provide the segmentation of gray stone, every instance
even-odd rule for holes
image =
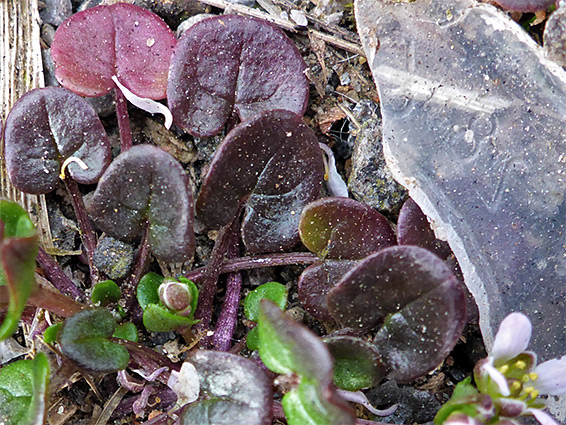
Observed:
[[[125,277],[129,271],[134,257],[134,251],[131,245],[107,236],[101,239],[98,244],[94,253],[93,260],[94,264],[99,270],[107,275],[111,279],[119,279]]]
[[[395,178],[408,188],[412,197],[431,221],[438,237],[448,241],[463,270],[465,281],[477,301],[482,332],[489,350],[500,321],[511,311],[523,311],[533,321],[533,336],[530,347],[544,360],[563,355],[566,347],[566,153],[566,73],[556,64],[546,59],[543,50],[515,22],[492,6],[467,0],[423,0],[416,2],[397,2],[373,0],[358,0],[356,6],[358,28],[380,95],[383,118],[384,152]],[[566,416],[566,409],[561,409],[559,420]]]
[[[364,117],[362,127],[359,131],[354,144],[354,150],[352,154],[352,169],[348,181],[348,189],[353,197],[359,201],[365,203],[382,212],[395,213],[400,209],[407,197],[407,191],[395,181],[386,164],[383,152],[381,129],[381,120],[373,110]]]
[[[72,15],[72,5],[70,0],[42,0],[45,6],[40,12],[40,16],[43,23],[47,23],[58,27],[62,23]]]
[[[562,66],[566,66],[566,8],[563,6],[554,11],[546,23],[544,33],[544,48],[548,57]]]

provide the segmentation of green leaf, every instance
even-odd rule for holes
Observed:
[[[158,291],[159,287],[165,278],[155,273],[149,273],[144,275],[140,281],[137,288],[137,298],[141,308],[145,310],[146,307],[150,304],[159,304],[160,302]]]
[[[489,399],[489,396],[480,393],[471,382],[471,377],[467,377],[456,385],[451,398],[443,405],[437,413],[434,419],[434,423],[437,425],[441,425],[451,414],[461,413],[471,417],[476,417],[478,414],[478,408],[482,404],[478,402],[480,398],[485,398]]]
[[[131,341],[136,342],[138,341],[138,331],[135,325],[131,322],[127,322],[117,326],[113,334],[113,337]]]
[[[0,340],[6,339],[16,331],[22,312],[35,285],[35,259],[38,251],[37,236],[33,224],[24,209],[15,203],[0,199],[0,284],[7,285],[10,297],[7,313],[0,328]]]
[[[249,330],[246,339],[246,344],[248,349],[252,351],[254,351],[259,349],[260,342],[259,337],[259,329],[257,326]]]
[[[191,299],[191,313],[189,317],[193,317],[196,311],[198,303],[199,291],[195,283],[183,277],[179,277],[177,280],[182,283],[186,284],[188,287],[192,298]]]
[[[44,340],[47,344],[52,345],[57,339],[58,333],[61,328],[63,324],[64,323],[57,323],[47,328],[44,333]]]
[[[122,346],[109,340],[116,328],[116,321],[110,312],[104,309],[94,309],[80,312],[66,320],[59,334],[59,343],[64,354],[84,369],[97,373],[110,373],[126,368],[129,362],[129,355],[126,349]]]
[[[46,356],[38,352],[34,360],[22,360],[3,367],[0,372],[0,423],[7,425],[30,425],[44,422],[45,410],[45,399],[49,376],[49,365]]]
[[[274,302],[281,310],[285,310],[287,302],[288,291],[285,286],[277,282],[269,282],[259,286],[247,295],[244,301],[244,313],[247,318],[252,321],[257,322],[259,315],[259,307],[261,299],[268,299]]]
[[[155,332],[168,332],[183,327],[192,326],[200,321],[187,317],[180,316],[175,314],[165,307],[155,304],[148,304],[143,313],[143,323],[147,330]]]
[[[94,305],[106,306],[109,304],[118,302],[121,296],[121,292],[119,287],[114,281],[110,280],[106,280],[99,283],[92,288],[91,299]]]

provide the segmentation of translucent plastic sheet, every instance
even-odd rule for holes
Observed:
[[[409,2],[358,0],[356,6],[358,28],[380,95],[383,118],[384,149],[389,166],[397,179],[410,190],[411,195],[433,222],[437,235],[449,242],[463,269],[466,281],[480,308],[482,333],[489,348],[501,319],[512,311],[522,311],[530,317],[534,327],[531,348],[545,360],[566,354],[566,75],[558,65],[545,59],[542,49],[514,22],[495,8],[465,0],[420,0]]]

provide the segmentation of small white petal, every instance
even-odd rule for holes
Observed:
[[[348,189],[346,184],[340,175],[337,171],[335,163],[335,159],[332,150],[326,145],[322,143],[319,143],[320,148],[324,151],[328,160],[325,160],[326,181],[326,185],[329,192],[331,196],[340,197],[348,197]]]
[[[560,425],[558,422],[553,419],[550,415],[543,411],[539,409],[528,409],[528,412],[532,414],[539,423],[543,425]]]
[[[192,363],[188,362],[184,362],[181,368],[180,372],[172,371],[167,384],[178,396],[177,404],[180,406],[193,402],[198,398],[200,390],[200,386],[198,372]]]
[[[495,368],[491,362],[487,362],[481,366],[490,377],[496,384],[499,388],[500,393],[504,396],[510,396],[510,390],[506,379],[504,375],[499,371]]]
[[[133,93],[127,88],[119,82],[117,76],[112,76],[111,78],[117,86],[122,92],[128,101],[139,108],[153,114],[158,113],[164,115],[165,119],[165,124],[166,130],[170,128],[173,122],[173,118],[171,113],[169,109],[164,105],[158,102],[151,99],[139,97]]]
[[[560,395],[566,393],[566,356],[559,359],[553,359],[542,363],[535,368],[534,373],[539,377],[533,382],[533,386],[542,394],[555,395]]]
[[[360,391],[354,392],[343,390],[338,389],[337,391],[340,396],[346,400],[352,402],[360,404],[367,408],[373,414],[381,417],[388,416],[394,413],[397,408],[397,404],[394,405],[384,410],[380,410],[374,407],[369,401],[364,393]]]
[[[490,355],[497,362],[504,362],[516,356],[527,349],[531,336],[532,326],[530,321],[527,316],[521,313],[516,312],[508,315],[501,323],[494,342]]]

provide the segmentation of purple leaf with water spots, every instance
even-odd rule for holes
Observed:
[[[166,262],[181,262],[189,260],[194,255],[195,243],[193,228],[193,200],[187,176],[179,162],[169,154],[152,145],[137,145],[117,157],[103,175],[96,190],[93,195],[85,199],[87,210],[97,226],[103,231],[115,238],[127,241],[132,240],[139,236],[147,221],[148,229],[148,243],[153,254],[159,259]]]
[[[170,59],[177,40],[172,31],[162,19],[150,11],[132,4],[118,3],[108,6],[99,6],[77,13],[63,23],[57,30],[51,48],[51,53],[55,67],[55,75],[61,85],[80,95],[90,97],[101,96],[116,87],[111,77],[116,75],[121,83],[138,96],[157,100],[165,98]]]
[[[29,91],[16,102],[6,120],[5,127],[5,154],[7,170],[14,186],[27,193],[44,194],[52,191],[58,186],[59,176],[64,161],[71,157],[77,158],[77,162],[69,162],[65,171],[81,184],[90,184],[97,182],[111,160],[111,149],[105,130],[95,111],[87,101],[66,89],[54,87],[48,87]]]
[[[208,227],[219,227],[231,222],[243,199],[247,199],[242,227],[242,237],[248,251],[256,253],[280,251],[291,248],[299,241],[298,226],[300,210],[319,195],[323,176],[323,161],[316,136],[295,113],[283,110],[274,110],[265,113],[248,122],[240,124],[230,132],[214,156],[197,201],[197,215]]]
[[[294,44],[281,30],[266,21],[235,15],[223,15],[206,19],[189,28],[179,41],[171,60],[171,69],[168,87],[168,103],[176,124],[195,136],[204,137],[218,133],[231,116],[239,116],[242,121],[246,121],[263,112],[275,109],[285,109],[302,116],[306,109],[309,93],[309,83],[305,75],[306,65]]]

